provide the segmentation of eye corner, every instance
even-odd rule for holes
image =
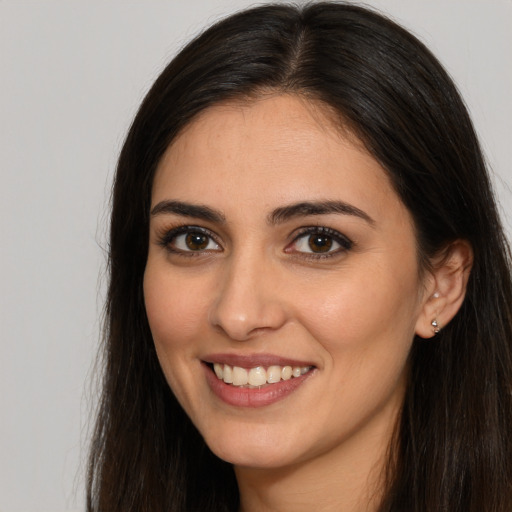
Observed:
[[[200,226],[192,225],[182,225],[174,227],[167,228],[158,233],[156,243],[171,254],[188,257],[210,255],[216,252],[223,252],[223,249],[216,235],[208,229]]]
[[[324,226],[307,226],[298,230],[293,236],[293,240],[283,249],[285,253],[299,257],[318,260],[342,255],[353,249],[354,243],[347,236],[334,229]]]

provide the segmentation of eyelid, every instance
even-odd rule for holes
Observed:
[[[293,241],[286,247],[285,252],[299,254],[304,257],[316,259],[332,257],[348,251],[352,249],[355,243],[345,235],[338,231],[325,226],[306,226],[293,233]],[[325,235],[331,237],[334,241],[340,245],[340,247],[332,251],[321,253],[297,251],[289,250],[300,238],[307,236],[315,235],[316,234]]]
[[[157,236],[157,243],[171,253],[189,256],[197,256],[203,254],[208,254],[212,252],[221,252],[223,249],[218,237],[215,233],[208,229],[197,225],[180,225],[175,227],[163,229]],[[220,249],[219,251],[215,250],[207,249],[195,251],[191,250],[183,250],[172,246],[172,242],[179,236],[194,232],[203,234],[211,239]]]
[[[347,236],[336,230],[325,226],[313,225],[315,226],[304,226],[293,232],[289,237],[293,239],[285,248],[285,253],[294,253],[304,258],[319,259],[332,257],[346,252],[352,249],[355,244]],[[179,225],[174,227],[167,227],[161,230],[157,235],[157,244],[172,253],[187,256],[197,256],[219,252],[224,250],[217,234],[209,229],[196,225]],[[297,251],[293,249],[293,245],[302,237],[310,236],[317,234],[324,235],[333,239],[341,247],[324,252],[315,252]],[[185,250],[175,247],[172,243],[178,236],[195,232],[200,233],[210,238],[220,249]]]

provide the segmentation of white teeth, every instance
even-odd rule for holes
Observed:
[[[279,366],[270,366],[267,370],[267,382],[270,383],[275,383],[280,381],[281,379],[281,374],[282,368]]]
[[[281,377],[284,380],[289,380],[292,376],[292,367],[290,366],[286,366],[282,368]]]
[[[238,386],[240,386],[248,384],[248,373],[246,369],[238,367],[234,366],[236,367],[233,367],[233,385]]]
[[[223,381],[226,383],[233,383],[233,368],[225,364],[223,368]]]
[[[214,363],[213,367],[216,375],[219,379],[223,379],[223,366],[218,363]]]
[[[261,367],[252,368],[249,372],[248,377],[248,383],[253,386],[259,386],[263,385],[267,383],[267,373],[265,369]]]
[[[233,384],[234,386],[259,387],[268,384],[278,383],[282,380],[288,380],[293,377],[296,378],[305,374],[313,368],[309,366],[301,367],[284,366],[284,367],[276,365],[271,366],[266,370],[261,366],[252,368],[248,370],[240,367],[227,365],[228,364],[213,363],[213,369],[218,379],[223,381],[227,384]]]

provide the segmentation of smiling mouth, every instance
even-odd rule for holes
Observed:
[[[306,374],[314,368],[313,366],[282,366],[274,365],[267,367],[259,366],[248,369],[242,367],[219,363],[215,363],[209,365],[213,370],[218,379],[235,387],[255,388],[259,388],[296,378]]]

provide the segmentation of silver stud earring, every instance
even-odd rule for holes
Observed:
[[[434,333],[437,334],[440,332],[441,328],[438,323],[437,319],[434,319],[431,323],[432,326],[434,330]]]

